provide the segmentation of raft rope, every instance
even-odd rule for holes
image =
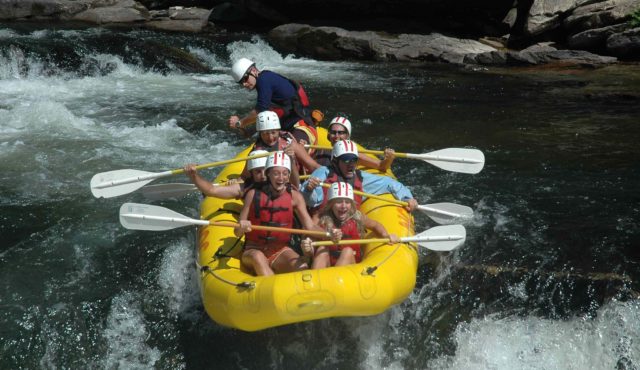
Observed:
[[[369,266],[364,269],[362,273],[362,275],[373,275],[373,274],[376,270],[390,259],[397,251],[402,245],[411,245],[407,243],[397,243],[397,244],[393,251],[379,263],[373,266]]]
[[[237,283],[226,279],[220,276],[213,271],[208,265],[202,266],[196,261],[196,266],[201,273],[208,274],[221,281],[225,283],[236,287],[250,289],[255,289],[255,282],[245,282]],[[232,256],[227,254],[234,250],[239,244],[242,239],[238,238],[231,248],[225,252],[218,249],[214,255],[212,260],[215,261],[221,258],[232,258]],[[215,214],[219,212],[232,213],[238,214],[238,212],[234,210],[230,210],[222,208],[220,208],[206,217],[204,219],[210,220]]]
[[[201,273],[208,274],[221,281],[230,285],[241,288],[251,289],[255,289],[255,282],[252,281],[248,282],[243,282],[239,283],[233,282],[222,277],[216,274],[208,265],[202,266],[196,261],[196,266]]]

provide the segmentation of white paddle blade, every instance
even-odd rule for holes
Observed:
[[[189,225],[195,225],[208,224],[208,221],[192,219],[166,208],[152,205],[133,203],[126,203],[121,206],[119,214],[121,225],[127,229],[157,231],[168,230]]]
[[[421,159],[433,165],[445,170],[455,172],[473,174],[479,173],[483,169],[485,161],[484,155],[480,150],[463,148],[448,148],[424,154],[407,154],[407,158],[414,158]]]
[[[170,198],[174,198],[181,197],[194,192],[198,190],[196,186],[192,184],[184,183],[173,183],[171,184],[164,184],[152,185],[146,186],[141,189],[141,192],[146,199],[155,200],[160,200]]]
[[[461,225],[451,225],[447,226],[440,226],[434,227],[414,236],[401,238],[401,242],[416,242],[419,246],[436,251],[451,251],[463,244],[466,238],[466,229]]]
[[[97,198],[104,197],[109,198],[130,193],[138,189],[157,178],[162,176],[166,173],[153,173],[144,171],[129,169],[123,169],[100,173],[93,176],[90,183],[92,194]]]
[[[426,213],[431,219],[440,224],[447,225],[467,220],[473,218],[473,210],[469,207],[452,203],[434,203],[436,204],[419,205],[418,209]]]

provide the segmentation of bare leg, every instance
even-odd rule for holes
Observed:
[[[287,247],[273,262],[272,267],[275,272],[280,273],[284,273],[288,272],[297,271],[309,268],[307,262],[306,264],[305,258],[299,255],[294,251],[288,248]]]
[[[256,249],[246,249],[242,255],[242,263],[250,267],[255,271],[257,276],[270,276],[274,274],[274,272],[269,265],[269,262],[265,255],[260,251]]]
[[[355,264],[355,252],[352,248],[348,247],[344,247],[341,251],[340,255],[337,260],[335,266],[342,266],[351,264]]]
[[[312,269],[318,269],[325,268],[330,266],[330,260],[329,251],[327,247],[321,246],[316,249],[316,253],[312,264]]]

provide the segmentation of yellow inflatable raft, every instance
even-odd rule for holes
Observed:
[[[248,331],[255,331],[282,325],[331,317],[376,315],[401,302],[410,294],[415,285],[418,261],[416,246],[408,244],[375,244],[363,245],[364,258],[361,263],[347,266],[280,274],[269,277],[257,277],[241,271],[239,257],[243,248],[243,241],[235,237],[232,228],[213,226],[199,227],[197,242],[197,259],[200,270],[200,285],[202,300],[206,311],[213,320],[221,325]],[[361,211],[369,217],[385,225],[388,232],[401,236],[414,236],[414,219],[404,208],[381,200],[367,199],[362,204]],[[237,221],[243,203],[239,200],[225,200],[208,197],[201,203],[201,218],[213,221]],[[244,165],[244,161],[226,166],[215,181],[224,181],[238,176]],[[320,145],[328,145],[325,129],[319,129]],[[237,156],[248,156],[249,147]],[[392,199],[390,194],[383,195]]]

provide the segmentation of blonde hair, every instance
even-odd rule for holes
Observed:
[[[332,210],[334,204],[341,199],[347,199],[349,198],[335,198],[328,201],[324,208],[321,210],[319,221],[320,225],[328,230],[341,227],[343,223],[337,219]],[[355,220],[361,239],[366,233],[366,229],[364,225],[362,213],[358,210],[354,201],[349,199],[351,201],[351,208],[348,213],[348,217],[343,221],[345,222],[351,219]]]

